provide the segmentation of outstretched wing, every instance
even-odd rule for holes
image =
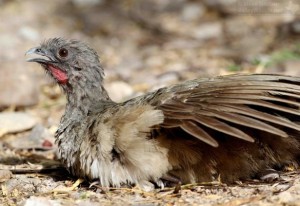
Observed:
[[[165,118],[164,123],[160,126],[166,129],[180,128],[187,133],[212,146],[217,147],[218,143],[210,133],[209,131],[217,131],[246,141],[253,142],[255,138],[246,132],[247,128],[251,128],[273,134],[284,138],[289,136],[284,129],[289,128],[300,132],[300,124],[295,122],[300,121],[300,78],[287,76],[275,75],[253,74],[255,75],[232,75],[214,78],[199,79],[180,84],[170,87],[164,88],[146,97],[152,105],[163,111]]]

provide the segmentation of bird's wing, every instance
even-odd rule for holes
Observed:
[[[165,117],[164,122],[160,126],[166,129],[180,128],[185,132],[206,143],[217,148],[218,143],[208,131],[215,131],[251,142],[255,141],[252,135],[247,134],[247,128],[251,128],[273,134],[282,137],[289,137],[284,129],[289,128],[300,132],[300,124],[295,123],[300,120],[300,78],[287,76],[257,74],[253,75],[232,75],[207,79],[209,78],[195,80],[162,89],[145,97],[150,104],[163,111]]]

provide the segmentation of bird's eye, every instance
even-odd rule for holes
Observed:
[[[64,48],[61,48],[58,53],[60,57],[63,57],[64,58],[68,56],[68,50]]]
[[[77,71],[81,71],[83,69],[79,67],[75,67],[73,68]]]

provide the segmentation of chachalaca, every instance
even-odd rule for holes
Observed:
[[[213,180],[220,177],[222,182],[229,182],[249,178],[266,169],[286,164],[297,163],[300,152],[300,77],[261,74],[243,75],[233,75],[198,79],[163,88],[157,90],[121,103],[112,101],[103,86],[103,80],[104,72],[96,52],[81,41],[58,38],[54,38],[43,42],[40,46],[30,49],[27,54],[34,54],[39,56],[27,61],[39,63],[52,76],[63,90],[67,97],[66,109],[56,133],[56,141],[58,145],[58,156],[66,167],[75,175],[93,180],[98,180],[101,185],[119,187],[125,184],[133,184],[142,187],[150,186],[154,183],[160,186],[167,182],[175,182],[190,183]]]

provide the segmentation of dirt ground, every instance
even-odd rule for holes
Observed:
[[[42,41],[51,37],[60,37],[80,39],[88,43],[99,52],[101,61],[106,73],[105,86],[113,100],[121,101],[161,87],[194,78],[239,73],[277,73],[300,76],[300,63],[299,24],[300,4],[296,1],[261,2],[255,0],[253,4],[242,4],[238,1],[156,0],[126,0],[122,1],[94,0],[83,1],[79,0],[49,1],[28,0],[24,1],[10,0],[0,0],[0,160],[0,205],[50,206],[71,205],[87,206],[92,205],[224,205],[228,206],[243,205],[300,205],[300,170],[292,165],[288,165],[280,171],[274,172],[275,180],[271,182],[254,179],[229,185],[223,184],[221,178],[215,182],[200,183],[193,185],[179,185],[175,188],[166,188],[148,192],[143,191],[138,188],[101,188],[97,184],[81,180],[71,176],[56,159],[56,148],[54,134],[64,110],[66,101],[62,91],[49,80],[39,66],[27,62],[23,54],[30,48],[36,46]]]
[[[8,158],[9,162],[16,161],[15,166],[1,164],[1,168],[5,168],[15,173],[11,176],[8,174],[1,174],[1,189],[0,200],[3,205],[24,205],[28,206],[35,205],[91,205],[224,205],[228,206],[243,205],[300,205],[300,178],[299,171],[282,172],[276,181],[270,182],[264,182],[257,180],[251,180],[230,185],[225,185],[220,182],[200,183],[192,185],[183,185],[172,188],[158,189],[154,191],[148,192],[143,191],[138,188],[102,188],[95,184],[83,181],[70,176],[58,163],[48,159],[49,151],[33,151],[29,152],[19,151],[13,151]]]

